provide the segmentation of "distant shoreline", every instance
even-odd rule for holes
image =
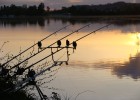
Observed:
[[[23,18],[27,19],[26,18],[28,19],[29,18],[36,18],[34,19],[43,18],[69,18],[67,19],[72,18],[91,18],[89,19],[96,18],[140,18],[140,15],[104,15],[90,16],[69,16],[65,15],[67,16],[63,15],[51,15],[49,16],[15,16],[9,17],[11,16],[7,17],[9,16],[6,17],[0,16],[0,19],[11,19],[20,18],[18,19]]]

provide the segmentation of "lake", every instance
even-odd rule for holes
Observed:
[[[93,18],[88,18],[36,18],[3,19],[0,20],[0,46],[2,47],[3,43],[7,41],[0,52],[1,56],[2,57],[6,55],[11,56],[12,54],[15,55],[47,36],[67,25],[71,25],[47,39],[42,42],[43,47],[45,47],[52,43],[82,27],[88,24],[92,24],[90,26],[83,29],[77,32],[62,40],[62,46],[65,46],[65,42],[67,39],[72,42],[85,35],[99,28],[108,24],[112,24],[104,29],[98,31],[83,39],[77,42],[77,47],[73,54],[73,49],[69,49],[70,57],[69,61],[69,65],[62,64],[62,66],[58,66],[52,69],[51,72],[47,72],[36,79],[39,83],[40,87],[44,94],[49,95],[54,91],[60,94],[63,98],[68,97],[72,100],[135,100],[139,100],[140,98],[140,61],[140,24],[140,20],[137,18],[127,18],[129,19],[121,18]],[[31,53],[39,52],[37,46],[36,46],[30,50],[8,64],[12,66],[20,62],[31,55]],[[27,66],[43,58],[51,53],[51,49],[47,49],[38,55],[29,60]],[[32,67],[38,72],[52,63],[51,57],[47,59]],[[67,51],[64,49],[57,53],[54,57],[55,60],[59,59],[60,61],[67,60],[66,53]],[[1,63],[7,62],[7,56],[5,59],[1,59]],[[54,48],[53,51],[57,51]],[[56,44],[53,46],[57,46]]]

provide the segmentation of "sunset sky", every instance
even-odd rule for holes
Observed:
[[[45,3],[45,5],[50,7],[52,9],[58,9],[62,7],[63,6],[67,7],[65,6],[78,5],[87,5],[96,4],[100,4],[111,3],[121,1],[134,3],[138,2],[136,3],[140,2],[140,0],[0,0],[0,5],[11,5],[9,4],[23,5],[23,4],[32,5],[36,4],[37,5],[41,2]]]

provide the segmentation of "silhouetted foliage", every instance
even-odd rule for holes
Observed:
[[[56,14],[61,14],[59,13],[66,15],[80,15],[84,16],[88,15],[92,16],[91,15],[93,16],[98,15],[139,15],[140,13],[140,3],[129,3],[121,2],[118,2],[114,3],[110,3],[102,5],[74,5],[70,7],[62,7],[62,9],[60,10],[56,10],[51,13]]]
[[[45,7],[44,3],[40,3],[38,7],[38,12],[40,15],[44,15],[44,7]]]
[[[10,81],[6,82],[4,78],[0,77],[0,96],[2,100],[35,100],[32,96],[28,95],[24,90],[21,90],[17,92],[12,92],[10,93],[6,91],[3,90],[6,90],[8,88],[14,87],[14,84]]]
[[[36,15],[40,16],[41,14],[41,16],[46,14],[46,11],[44,10],[45,6],[44,3],[41,3],[37,6],[35,5],[27,7],[27,5],[19,6],[17,6],[13,4],[9,5],[11,6],[7,6],[5,5],[0,7],[0,17],[4,18],[8,18],[6,17],[11,18],[12,18],[16,16],[36,16]]]
[[[114,3],[110,3],[102,5],[73,5],[70,7],[63,7],[61,8],[63,9],[59,10],[50,11],[50,8],[48,7],[46,7],[46,11],[45,12],[45,7],[44,3],[41,3],[37,6],[35,5],[27,7],[27,5],[19,6],[15,6],[17,5],[11,4],[10,6],[6,6],[6,5],[0,7],[0,17],[3,18],[11,18],[15,16],[39,16],[51,14],[54,15],[60,15],[71,16],[69,15],[78,16],[88,16],[105,15],[139,15],[140,13],[140,3],[129,3],[121,2],[118,2]]]

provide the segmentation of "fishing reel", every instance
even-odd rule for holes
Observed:
[[[42,50],[42,45],[41,41],[38,41],[37,46],[38,44],[38,53],[41,48]]]

